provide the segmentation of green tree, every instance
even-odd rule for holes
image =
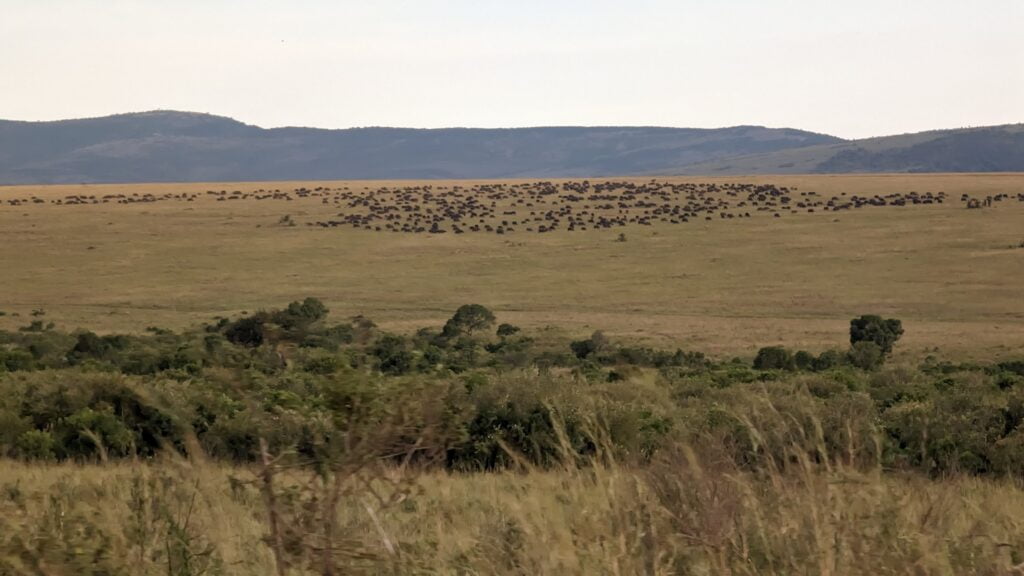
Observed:
[[[884,319],[877,315],[863,315],[858,318],[852,319],[850,325],[850,339],[851,347],[859,342],[871,342],[877,345],[884,355],[890,354],[894,345],[904,333],[901,321],[897,319]]]
[[[506,323],[502,323],[504,324],[499,325],[496,333],[498,337],[504,338],[508,337],[520,332],[520,328],[513,325]]]
[[[384,334],[377,342],[373,349],[373,354],[379,359],[379,368],[383,373],[396,375],[406,373],[412,370],[414,362],[414,356],[408,349],[406,340],[400,336]]]
[[[232,343],[255,347],[261,345],[265,338],[265,331],[266,317],[265,313],[259,313],[255,315],[244,317],[230,324],[225,331],[225,337]]]
[[[71,350],[70,355],[73,359],[92,358],[102,358],[110,348],[109,343],[94,333],[89,331],[78,334],[75,346]]]
[[[489,329],[495,323],[495,316],[490,310],[479,304],[462,305],[445,325],[442,331],[442,336],[446,338],[453,338],[462,335],[468,335],[475,332]]]

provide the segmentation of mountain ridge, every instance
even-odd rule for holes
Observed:
[[[411,128],[376,126],[336,129],[295,126],[264,128],[215,114],[170,110],[149,111],[55,121],[0,120],[0,184],[16,184],[333,179],[592,177],[667,174],[727,174],[780,172],[897,171],[985,171],[1024,170],[1024,124],[945,130],[853,140],[791,128],[742,125],[720,128],[680,128],[653,126],[542,126],[518,128]]]
[[[1024,172],[1024,123],[954,129],[932,130],[923,132],[874,137],[736,157],[691,165],[678,170],[679,174],[709,174],[730,175],[755,174],[820,173],[825,174],[858,173]]]

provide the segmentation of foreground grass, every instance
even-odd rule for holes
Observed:
[[[1018,483],[970,478],[933,479],[819,468],[806,461],[789,472],[757,475],[709,463],[684,451],[639,470],[610,464],[581,469],[465,474],[427,473],[416,480],[415,488],[385,507],[367,491],[352,491],[339,509],[335,572],[316,569],[317,559],[293,563],[287,573],[432,574],[895,574],[1004,575],[1024,573],[1024,491]],[[275,574],[274,559],[266,542],[267,513],[252,470],[173,460],[158,463],[94,465],[30,465],[3,461],[0,471],[0,574]],[[289,489],[302,489],[296,476]]]
[[[45,310],[43,320],[71,330],[81,326],[100,331],[136,331],[150,325],[178,329],[225,315],[272,306],[301,294],[321,297],[339,319],[363,313],[389,330],[406,331],[443,322],[452,309],[471,301],[489,306],[515,325],[536,329],[556,324],[576,338],[600,328],[616,338],[640,340],[651,345],[701,350],[716,356],[753,356],[759,346],[781,343],[814,351],[843,345],[847,319],[867,309],[914,325],[898,352],[918,360],[938,351],[948,358],[989,360],[1019,355],[1024,349],[1024,321],[1018,288],[1024,280],[1022,223],[1024,205],[1008,204],[985,210],[964,210],[958,196],[1019,192],[1024,175],[872,175],[868,176],[790,176],[724,179],[774,183],[827,194],[864,195],[945,191],[952,201],[943,205],[808,214],[625,229],[628,242],[614,242],[619,230],[509,235],[412,235],[308,228],[301,223],[328,217],[338,210],[315,199],[280,202],[243,201],[80,206],[0,206],[0,312],[0,328],[13,329],[29,323],[31,310]],[[208,188],[253,190],[269,184],[174,184],[6,188],[0,196],[55,198],[71,194],[204,191]],[[291,228],[276,224],[284,213],[301,224]],[[285,189],[310,183],[275,183],[269,186]]]

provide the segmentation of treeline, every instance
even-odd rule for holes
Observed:
[[[479,304],[460,307],[446,324],[407,335],[387,333],[363,316],[331,324],[324,303],[309,297],[280,309],[218,320],[182,333],[155,328],[136,335],[61,332],[37,321],[16,332],[0,332],[0,456],[28,460],[99,460],[154,457],[165,451],[198,452],[230,462],[257,461],[271,454],[314,467],[383,459],[463,470],[491,469],[513,465],[555,465],[570,457],[584,460],[599,454],[642,464],[667,446],[713,444],[726,447],[729,458],[744,467],[785,467],[793,460],[792,446],[801,446],[818,461],[840,460],[849,465],[921,470],[930,473],[1020,474],[1024,470],[1024,361],[979,365],[954,364],[930,358],[917,367],[884,365],[904,330],[900,321],[868,315],[850,321],[850,348],[814,354],[777,347],[762,348],[753,361],[711,359],[698,352],[621,345],[599,332],[573,343],[529,333],[497,320],[492,312]]]

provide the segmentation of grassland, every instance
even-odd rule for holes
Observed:
[[[337,316],[365,314],[389,329],[400,330],[440,323],[460,304],[479,301],[507,320],[527,327],[560,326],[577,335],[600,329],[619,337],[728,355],[752,355],[758,346],[777,343],[814,350],[843,345],[850,316],[871,311],[903,319],[907,329],[901,353],[916,358],[938,350],[951,357],[1001,358],[1024,351],[1024,316],[1020,288],[1024,280],[1024,236],[1024,205],[1014,202],[983,210],[964,210],[958,196],[1015,193],[1024,187],[1024,175],[874,175],[866,176],[792,176],[733,178],[723,180],[784,185],[826,194],[877,194],[945,191],[953,201],[941,205],[873,208],[837,213],[802,214],[778,219],[758,215],[750,219],[626,228],[627,242],[615,242],[619,229],[508,235],[396,234],[359,230],[310,228],[300,224],[332,215],[333,208],[313,199],[269,203],[251,200],[219,202],[203,197],[192,203],[59,206],[46,203],[0,207],[0,311],[0,329],[26,325],[31,309],[45,309],[45,319],[63,327],[129,331],[150,325],[179,328],[218,316],[266,307],[304,295],[320,296]],[[242,184],[151,184],[0,188],[0,199],[37,197],[48,201],[73,194],[152,193],[317,186],[321,183],[250,183]],[[410,184],[406,182],[349,182],[352,188]],[[301,225],[289,228],[276,223],[288,213]]]
[[[821,197],[946,192],[947,203],[728,219],[544,234],[407,234],[305,225],[332,217],[339,209],[316,198],[219,200],[205,191],[329,186],[363,191],[408,182],[282,183],[27,187],[0,190],[0,330],[40,322],[34,330],[1,334],[0,404],[0,576],[11,574],[381,574],[1024,575],[1024,377],[1020,362],[968,364],[1024,358],[1024,201],[968,211],[958,198],[1020,193],[1024,175],[784,176],[741,179],[814,191]],[[324,299],[334,323],[364,313],[390,332],[442,325],[462,303],[479,302],[524,331],[507,341],[489,330],[450,341],[428,334],[405,340],[374,331],[332,346],[321,315],[304,324],[278,311],[258,343],[228,338],[240,312],[279,307],[307,295]],[[749,359],[759,347],[774,344],[813,351],[846,348],[849,319],[864,312],[899,318],[907,332],[884,367],[863,370],[842,359],[822,369],[750,369]],[[614,351],[633,342],[706,352],[665,366]],[[200,194],[194,201],[56,205],[71,196]],[[236,320],[204,330],[102,339],[93,334],[67,334],[74,329],[142,334],[144,327],[193,328],[219,314]],[[599,328],[613,337],[601,356],[570,354],[569,340]],[[384,360],[399,351],[410,359],[400,372],[384,372]]]
[[[967,478],[936,482],[914,477],[887,477],[840,472],[766,481],[742,474],[719,475],[683,464],[650,472],[613,468],[551,472],[428,475],[398,505],[382,508],[373,502],[345,501],[338,518],[340,566],[349,574],[550,574],[581,575],[646,574],[989,575],[1020,575],[1024,508],[1018,487],[1009,483]],[[252,470],[170,462],[161,465],[49,466],[6,464],[0,473],[0,486],[5,490],[0,521],[0,571],[22,574],[275,574],[272,556],[264,542],[266,515],[257,488],[243,483],[255,477]],[[296,567],[289,574],[319,574],[313,557],[309,571]]]

